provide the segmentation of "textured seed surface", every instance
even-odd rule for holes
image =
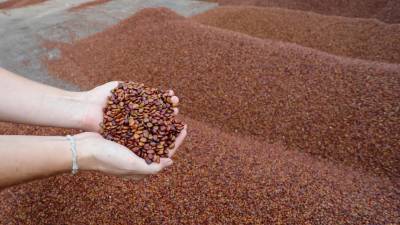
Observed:
[[[168,103],[171,97],[168,92],[163,92],[154,88],[150,88],[138,83],[132,82],[120,82],[118,87],[112,90],[106,106],[103,111],[104,113],[103,125],[101,133],[105,138],[119,143],[124,145],[130,149],[136,154],[144,159],[149,164],[154,161],[159,162],[159,158],[154,158],[155,150],[158,149],[165,151],[156,151],[160,157],[168,157],[168,153],[165,149],[169,146],[164,145],[167,141],[171,147],[176,137],[184,127],[183,123],[177,120],[171,113],[173,110],[172,106]],[[163,132],[152,129],[153,125],[150,121],[157,119],[158,123],[163,127],[167,126],[173,128]],[[154,141],[153,136],[157,137]]]
[[[293,149],[319,156],[379,174],[398,177],[400,173],[400,133],[399,129],[400,65],[357,60],[332,55],[291,44],[256,38],[225,30],[205,26],[183,18],[166,10],[156,10],[146,9],[107,31],[77,42],[72,46],[59,46],[67,57],[51,62],[49,68],[62,79],[80,83],[87,88],[113,80],[125,80],[134,79],[154,87],[169,88],[179,91],[179,96],[186,102],[179,108],[182,114],[205,123],[210,123],[226,132],[258,136],[261,140],[273,143],[280,142]],[[127,66],[124,61],[132,62]],[[166,130],[160,125],[159,129]]]
[[[64,57],[59,61],[51,62],[50,70],[61,78],[80,85],[87,89],[111,80],[134,80],[165,89],[171,87],[178,92],[184,103],[180,108],[189,127],[187,139],[174,158],[174,165],[158,175],[136,182],[96,173],[85,173],[78,176],[62,175],[10,188],[0,192],[0,221],[17,224],[276,224],[400,224],[400,212],[399,179],[395,176],[399,171],[398,125],[398,114],[399,66],[353,60],[320,53],[311,49],[252,37],[194,23],[164,9],[148,9],[107,31],[69,46],[60,46]],[[60,135],[60,130],[1,123],[0,132],[9,134]],[[155,135],[152,140],[162,143]],[[154,161],[160,160],[155,153]]]
[[[322,1],[318,0],[250,0],[208,0],[206,1],[217,2],[221,5],[245,5],[275,7],[303,10],[316,12],[322,14],[343,16],[350,17],[376,18],[387,23],[400,23],[400,1],[396,0],[356,0],[348,1],[326,0]]]
[[[342,17],[327,16],[304,11],[298,11],[278,8],[225,6],[227,7],[219,7],[194,17],[193,19],[200,23],[243,33],[256,37],[290,42],[338,55],[356,58],[394,63],[400,63],[400,24],[388,24],[372,19],[357,19]]]
[[[162,173],[139,182],[124,180],[118,177],[108,176],[97,173],[82,173],[77,176],[66,174],[13,187],[0,192],[0,220],[16,224],[153,224],[277,224],[281,223],[306,224],[398,224],[400,216],[399,184],[386,178],[373,175],[358,170],[292,150],[288,150],[278,144],[272,145],[236,135],[230,135],[200,122],[185,117],[184,121],[188,123],[188,139],[176,155],[174,166]],[[1,133],[13,134],[54,135],[62,134],[60,129],[35,127],[0,123]]]

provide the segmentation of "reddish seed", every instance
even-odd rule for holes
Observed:
[[[104,116],[102,134],[111,140],[117,141],[121,144],[124,144],[139,156],[145,158],[147,162],[155,161],[159,163],[159,157],[166,157],[167,148],[169,147],[180,131],[171,129],[172,125],[180,126],[183,125],[167,112],[172,110],[171,105],[163,101],[169,101],[162,92],[156,89],[144,87],[142,84],[131,82],[121,83],[116,89],[112,90],[112,98],[118,98],[112,101],[108,101],[104,111],[107,116]],[[135,93],[135,97],[128,97],[131,93]],[[157,152],[150,148],[157,146]],[[158,140],[164,140],[158,144]]]

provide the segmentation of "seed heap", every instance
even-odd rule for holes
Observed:
[[[140,157],[144,158],[148,164],[155,162],[160,163],[160,157],[168,157],[168,152],[174,148],[174,143],[176,138],[184,127],[183,123],[177,120],[173,114],[175,106],[171,100],[171,95],[167,92],[163,92],[157,89],[146,87],[142,84],[131,82],[121,82],[116,89],[112,90],[105,108],[104,109],[103,122],[101,125],[101,133],[106,139],[114,141],[127,147]]]

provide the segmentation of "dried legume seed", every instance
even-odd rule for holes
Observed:
[[[131,82],[123,82],[118,85],[118,87],[112,90],[106,106],[103,110],[104,114],[103,121],[100,125],[101,129],[101,133],[106,139],[115,141],[126,146],[149,164],[152,162],[160,163],[160,157],[168,157],[169,150],[174,148],[174,141],[184,127],[183,123],[175,119],[172,113],[173,111],[171,97],[167,92],[163,92],[157,89],[146,87],[142,84]]]

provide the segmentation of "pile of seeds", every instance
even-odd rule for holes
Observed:
[[[169,151],[173,149],[175,140],[179,133],[184,127],[183,123],[177,120],[174,115],[173,104],[170,93],[161,91],[157,89],[146,87],[142,84],[131,82],[124,82],[119,84],[117,88],[113,89],[104,110],[103,122],[101,125],[101,133],[106,139],[114,141],[127,147],[140,157],[144,158],[148,164],[155,162],[160,163],[160,157],[168,157]]]
[[[400,19],[398,15],[399,13],[398,0],[365,0],[343,1],[341,4],[334,0],[326,0],[322,2],[317,0],[272,0],[268,1],[248,0],[205,0],[208,1],[216,2],[220,5],[249,5],[261,7],[276,7],[315,12],[321,14],[342,16],[346,17],[367,18],[376,18],[387,23],[399,23]]]
[[[52,73],[85,89],[89,89],[111,80],[136,80],[155,87],[171,88],[178,91],[185,103],[180,109],[185,115],[190,131],[172,166],[158,175],[136,182],[98,173],[82,173],[77,176],[63,175],[20,185],[0,192],[0,222],[11,224],[279,224],[400,224],[400,209],[399,181],[342,165],[336,159],[362,165],[374,171],[384,168],[395,175],[399,174],[399,154],[398,109],[400,82],[399,66],[326,55],[314,50],[285,43],[273,42],[197,24],[164,9],[146,9],[114,27],[70,45],[63,45],[61,60],[51,63]],[[42,135],[48,134],[61,135],[58,131],[51,132],[41,127],[24,127],[20,125],[0,123],[0,133]],[[248,138],[248,134],[259,134],[263,139],[259,142]],[[278,142],[273,145],[267,144],[272,138]],[[327,156],[327,160],[318,159],[320,155]]]
[[[308,12],[295,10],[290,10],[279,8],[244,6],[226,6],[213,9],[192,18],[197,22],[225,29],[243,33],[260,38],[290,42],[320,50],[337,55],[377,61],[384,61],[392,63],[400,63],[400,25],[382,23],[377,20],[365,19],[357,19],[342,17],[335,17]],[[312,30],[317,30],[320,32],[309,32]],[[362,32],[366,30],[370,32]]]
[[[266,39],[258,39],[225,30],[212,28],[193,22],[165,9],[145,9],[114,27],[70,45],[58,45],[64,57],[59,60],[50,62],[49,69],[62,79],[81,84],[83,89],[88,89],[111,80],[136,80],[156,87],[171,88],[178,91],[187,104],[179,108],[185,115],[193,119],[210,124],[227,132],[232,132],[243,135],[256,135],[262,140],[270,142],[282,142],[290,148],[320,156],[382,174],[396,175],[400,174],[399,140],[398,117],[398,100],[400,96],[400,66],[376,63],[335,56],[311,49]]]

